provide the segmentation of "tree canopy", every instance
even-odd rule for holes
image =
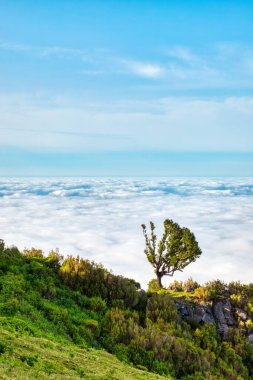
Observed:
[[[151,220],[150,225],[150,238],[148,235],[146,225],[142,223],[142,227],[146,246],[144,252],[148,260],[153,267],[157,278],[158,286],[162,288],[162,277],[166,275],[173,276],[176,271],[181,271],[192,262],[193,262],[200,256],[202,252],[194,235],[188,228],[181,227],[171,219],[166,219],[164,222],[164,231],[161,239],[157,245],[157,237],[155,233],[155,225]]]

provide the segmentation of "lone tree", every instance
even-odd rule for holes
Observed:
[[[164,222],[164,233],[157,246],[157,237],[154,231],[155,227],[154,223],[150,221],[150,237],[148,236],[145,223],[141,225],[145,239],[146,247],[144,251],[148,260],[153,267],[157,278],[157,283],[160,288],[162,287],[162,277],[166,275],[173,276],[176,271],[181,271],[188,265],[196,260],[200,256],[202,252],[194,235],[188,228],[181,227],[172,220],[166,219]]]

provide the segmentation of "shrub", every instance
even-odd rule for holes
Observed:
[[[183,291],[183,285],[182,281],[180,281],[174,280],[168,287],[169,290],[178,291],[180,292]]]
[[[206,288],[202,286],[197,288],[196,288],[194,292],[194,297],[195,297],[203,301],[209,301],[213,298],[212,297],[210,289]]]
[[[232,305],[238,307],[243,307],[243,306],[245,302],[240,294],[231,294],[230,296],[230,300]]]
[[[253,331],[253,321],[249,319],[245,322],[246,329],[247,327],[247,332],[250,333],[252,333]]]
[[[85,327],[87,327],[94,335],[98,335],[99,331],[99,325],[98,321],[91,319],[89,319],[84,321]]]
[[[57,271],[60,267],[62,263],[64,258],[63,255],[60,254],[58,250],[54,251],[50,251],[47,257],[45,262],[52,268],[57,269]]]
[[[130,308],[135,307],[138,303],[140,299],[140,294],[137,289],[140,289],[140,284],[133,280],[125,278],[121,276],[115,276],[110,273],[106,276],[106,280],[107,298],[109,303],[116,299],[123,300],[125,305]]]
[[[119,360],[120,360],[126,363],[129,363],[129,348],[125,345],[121,343],[119,343],[115,345],[113,349],[113,354],[115,354]]]
[[[210,291],[211,297],[212,299],[223,298],[228,295],[228,287],[223,281],[217,280],[213,280],[215,281],[210,281],[205,284],[205,287]]]
[[[19,308],[19,301],[15,298],[11,298],[7,300],[3,303],[0,303],[0,312],[4,314],[11,315],[13,315],[12,316],[16,314]]]
[[[32,257],[43,258],[44,256],[43,251],[39,249],[32,248],[30,249],[24,249],[23,254],[26,258],[34,258]]]
[[[156,292],[160,290],[161,289],[157,282],[157,279],[151,279],[153,280],[149,281],[148,286],[148,292]]]
[[[195,281],[191,278],[190,278],[184,282],[183,285],[183,291],[186,292],[192,292],[199,287],[201,286]]]
[[[107,312],[102,322],[102,327],[103,335],[109,338],[108,342],[112,342],[114,344],[120,343],[129,344],[131,340],[139,333],[140,328],[138,323],[139,319],[138,314],[135,312],[125,311],[118,308],[113,308]]]
[[[106,309],[106,302],[104,299],[103,301],[101,297],[93,297],[89,299],[89,308],[94,311],[100,313]]]
[[[174,322],[178,321],[178,316],[177,309],[175,303],[172,299],[168,294],[154,294],[148,299],[147,310],[146,315],[148,319],[155,323],[159,321],[161,321],[165,323]]]
[[[24,263],[24,258],[23,256],[16,247],[6,248],[4,243],[0,238],[0,270],[1,270],[6,273],[6,272],[10,270],[11,267],[16,266],[19,268],[18,273],[19,273]]]

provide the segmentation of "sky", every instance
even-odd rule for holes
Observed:
[[[52,1],[0,0],[0,176],[223,176],[252,176],[253,169],[253,1],[158,1],[112,1],[58,0]]]

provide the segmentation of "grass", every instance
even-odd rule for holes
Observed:
[[[164,293],[168,294],[174,299],[185,299],[191,301],[195,300],[194,293],[179,291],[169,290],[165,289],[167,290],[162,290],[157,292],[162,294]]]
[[[119,361],[116,357],[103,350],[97,350],[92,348],[82,349],[69,342],[60,343],[44,338],[18,334],[2,326],[0,329],[0,379],[11,379],[24,380],[43,379],[47,380],[52,379],[56,380],[69,379],[110,380],[160,380],[165,379],[165,377],[139,370]]]

